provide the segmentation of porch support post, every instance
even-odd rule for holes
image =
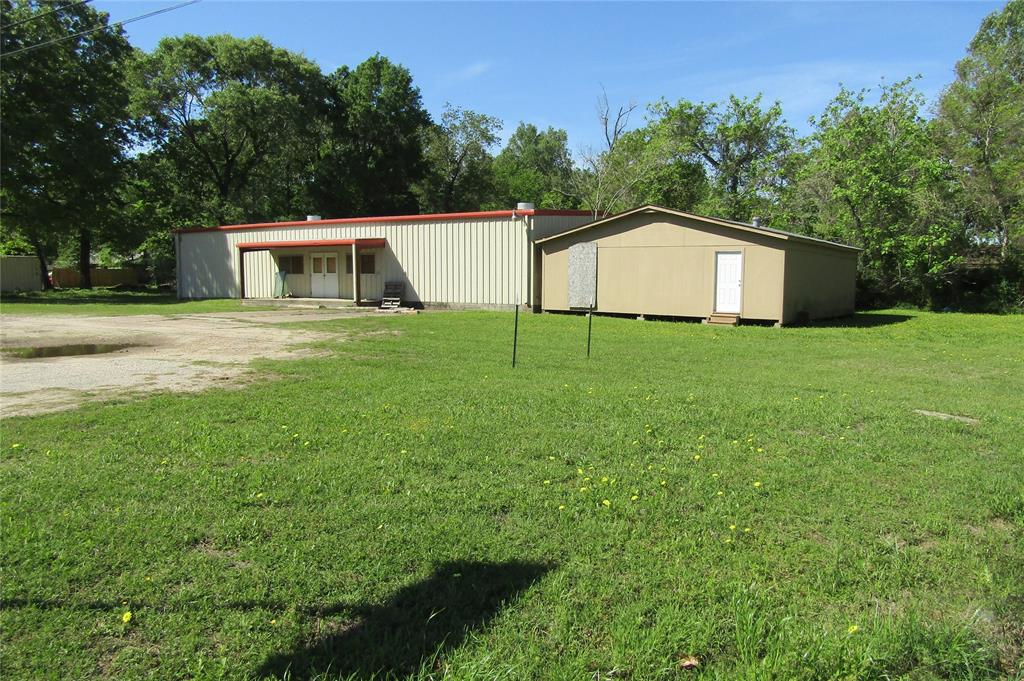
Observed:
[[[354,302],[358,305],[361,295],[360,296],[359,275],[359,265],[357,247],[355,240],[352,245],[353,279],[353,289]]]

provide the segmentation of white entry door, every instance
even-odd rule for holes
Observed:
[[[715,312],[722,313],[739,314],[741,310],[742,260],[742,252],[716,252],[716,277]]]
[[[315,298],[339,298],[338,254],[334,253],[312,253],[311,258],[311,295]]]

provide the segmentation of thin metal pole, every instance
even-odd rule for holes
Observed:
[[[514,336],[513,341],[512,364],[512,368],[515,368],[516,364],[518,329],[519,303],[518,305],[518,298],[515,306],[514,323]]]
[[[588,313],[588,325],[587,348],[587,358],[589,359],[591,352],[592,323],[593,319],[593,308],[592,306]]]

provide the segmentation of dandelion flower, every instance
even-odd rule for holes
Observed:
[[[632,495],[631,498],[632,501],[635,501],[639,499],[638,495]]]
[[[712,476],[714,479],[718,479],[719,477],[719,473],[715,472],[717,473],[713,473]]]
[[[735,531],[737,528],[738,527],[734,524],[732,524],[728,527],[731,531]]]
[[[272,625],[276,625],[277,623],[277,622],[276,618],[272,619],[270,621],[271,626]]]
[[[756,481],[752,484],[756,488],[760,488],[762,485],[761,481]]]
[[[848,634],[853,634],[857,632],[860,628],[858,625],[854,624],[848,628]]]
[[[603,483],[607,483],[609,480],[610,479],[606,476],[602,476],[601,481]]]
[[[551,481],[549,480],[544,480],[543,483],[545,485],[550,485],[551,483]]]
[[[12,449],[17,449],[22,447],[22,444],[18,443],[13,443],[11,446]]]
[[[132,613],[129,611],[127,611],[123,613],[122,618],[121,618],[123,623],[127,624],[132,618]]]
[[[551,461],[555,461],[556,459],[556,457],[552,456],[548,456],[548,459]]]
[[[610,500],[606,499],[605,498],[602,502],[602,504],[606,507],[610,507],[611,503]]]
[[[717,496],[722,496],[724,495],[724,491],[719,490],[717,493]]]
[[[584,470],[581,468],[577,468],[577,471],[579,475],[583,475],[584,474]]]
[[[723,542],[727,544],[732,542],[732,538],[726,538]]]
[[[663,486],[667,485],[667,481],[666,480],[662,480],[660,483],[661,486]]]
[[[751,531],[751,528],[749,527],[745,527],[743,530],[744,533],[747,533]]]
[[[694,462],[695,461],[699,461],[701,459],[701,455],[700,454],[695,454],[693,457]]]
[[[566,509],[565,505],[559,505],[557,509],[561,511]]]
[[[403,449],[399,451],[401,452],[399,453],[403,454],[407,454],[407,450],[405,449]]]

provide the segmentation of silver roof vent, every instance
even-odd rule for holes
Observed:
[[[306,217],[306,221],[319,221],[322,219],[320,215],[307,215]]]
[[[759,228],[762,226],[761,223],[761,217],[755,215],[752,219],[752,224],[755,228]]]
[[[535,208],[534,204],[530,202],[518,202],[515,210],[534,210]]]

